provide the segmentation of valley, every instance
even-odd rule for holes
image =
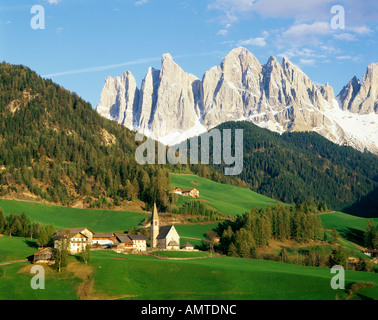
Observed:
[[[0,158],[0,299],[73,299],[157,299],[377,299],[376,258],[361,252],[374,246],[377,217],[374,196],[362,208],[355,205],[373,193],[377,186],[378,165],[375,155],[332,143],[317,133],[302,132],[276,133],[247,121],[225,122],[218,129],[244,129],[243,171],[238,177],[228,177],[223,174],[224,165],[185,164],[173,165],[138,165],[134,154],[142,142],[135,139],[136,133],[120,124],[102,117],[83,99],[48,80],[43,79],[26,67],[1,63],[0,68],[0,144],[2,152]],[[117,248],[90,247],[88,262],[81,252],[68,254],[62,270],[45,265],[48,289],[39,294],[30,289],[30,272],[35,253],[42,247],[53,248],[56,231],[87,228],[100,239],[118,236]],[[180,237],[175,250],[163,250],[151,247],[151,210],[158,208],[161,227],[174,226]],[[336,261],[346,267],[346,288],[337,292],[330,288],[330,261]],[[121,250],[118,246],[126,243],[121,240],[130,236],[129,241],[145,241],[145,250]],[[166,55],[167,72],[171,72],[168,67],[176,68]],[[352,216],[343,212],[352,207],[356,210]],[[367,226],[372,224],[369,237],[366,242]],[[357,284],[363,287],[357,294],[353,291]],[[182,249],[189,243],[195,250]],[[152,80],[158,74],[150,69]],[[59,251],[54,248],[54,259]]]

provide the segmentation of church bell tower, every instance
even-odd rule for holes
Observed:
[[[159,221],[158,212],[156,207],[156,203],[154,203],[154,207],[152,212],[151,223],[151,234],[150,245],[152,248],[156,248],[157,246],[157,237],[159,233]]]

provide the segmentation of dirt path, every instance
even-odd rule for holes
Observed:
[[[204,241],[204,239],[189,237],[180,237],[184,239],[188,239],[197,240]]]
[[[28,262],[28,260],[26,259],[22,260],[19,260],[11,261],[0,263],[0,266],[13,264],[18,263],[24,262]]]
[[[179,258],[175,257],[169,257],[153,255],[149,255],[160,259],[171,260],[191,260],[202,259],[206,259],[213,258],[212,256],[198,257]]]

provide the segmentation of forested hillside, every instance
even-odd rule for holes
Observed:
[[[220,129],[232,129],[233,134],[238,129],[244,129],[244,156],[243,171],[238,177],[248,184],[251,189],[259,193],[287,203],[294,203],[298,201],[306,201],[310,203],[317,203],[324,201],[330,209],[341,210],[348,208],[355,203],[369,197],[370,201],[364,201],[363,211],[358,214],[362,216],[378,216],[377,209],[378,205],[377,198],[369,196],[378,185],[378,158],[370,153],[362,153],[350,147],[343,147],[335,144],[315,133],[286,133],[282,135],[260,128],[249,122],[229,122],[216,127]],[[214,167],[223,174],[224,165]]]
[[[89,206],[117,205],[121,200],[141,199],[150,205],[155,199],[162,209],[170,202],[166,192],[169,187],[170,179],[168,171],[160,166],[137,165],[135,159],[136,146],[134,133],[122,126],[103,118],[92,109],[91,105],[72,93],[48,80],[43,79],[26,67],[0,63],[0,196],[11,195],[33,195],[40,199],[65,205],[71,205],[80,199]]]
[[[23,197],[30,196],[65,205],[72,205],[79,200],[89,207],[115,206],[124,200],[143,200],[149,207],[155,200],[162,211],[172,202],[167,191],[170,187],[170,178],[168,170],[180,171],[181,166],[137,165],[135,158],[136,143],[134,133],[123,126],[102,117],[83,99],[48,80],[43,79],[26,67],[0,63],[0,196]],[[376,156],[368,153],[361,153],[349,147],[340,147],[314,133],[291,133],[280,135],[246,122],[233,122],[220,125],[218,128],[244,129],[244,170],[238,177],[227,177],[223,175],[223,166],[190,165],[181,167],[187,171],[224,183],[248,187],[259,193],[287,203],[306,201],[310,204],[326,203],[330,209],[341,210],[349,208],[361,216],[376,216],[378,204],[375,191],[378,186],[378,161]],[[356,208],[356,202],[364,204]]]

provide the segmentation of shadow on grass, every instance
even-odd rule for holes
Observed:
[[[26,239],[25,238],[24,243],[28,245],[29,247],[38,249],[38,245],[37,245],[36,241]]]
[[[353,228],[348,227],[347,229],[342,231],[341,233],[342,237],[349,241],[357,244],[361,246],[365,245],[364,244],[364,232],[361,230],[360,230]]]

